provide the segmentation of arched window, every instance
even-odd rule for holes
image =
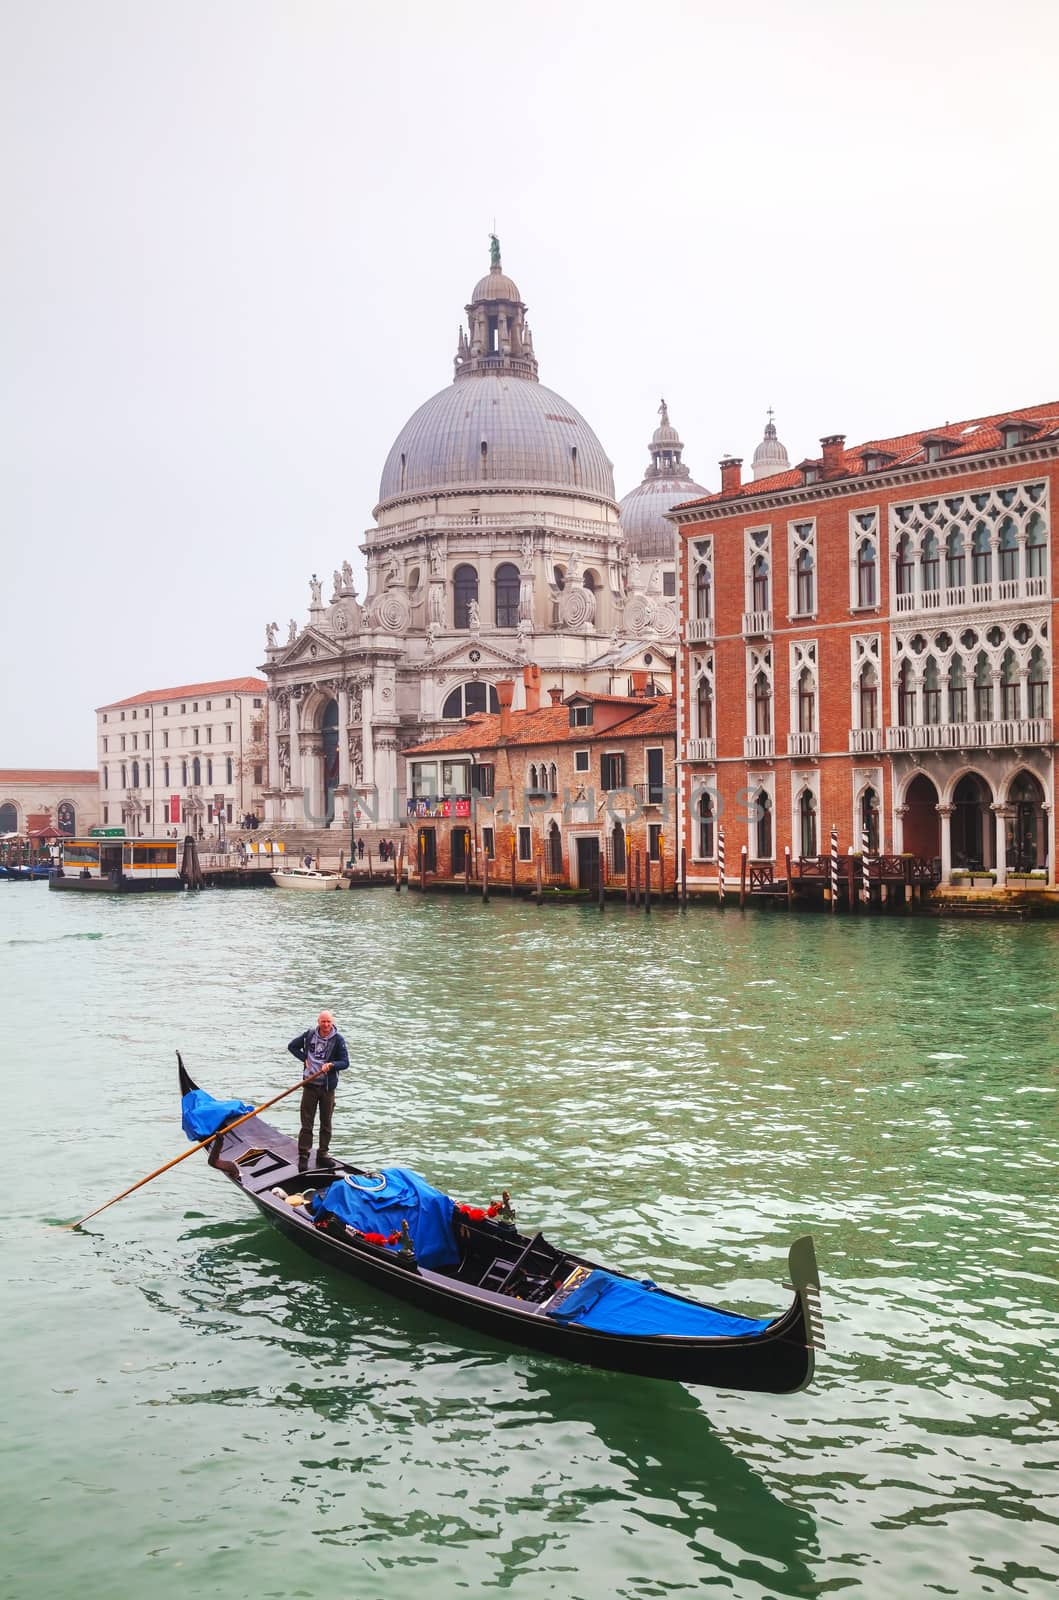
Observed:
[[[14,803],[8,802],[0,806],[0,833],[14,833],[18,831],[18,815],[17,808]]]
[[[170,786],[170,764],[167,759],[163,764],[163,785],[167,790]]]
[[[761,669],[754,680],[754,731],[756,735],[771,735],[771,686],[767,673]]]
[[[901,664],[898,677],[898,722],[900,726],[914,726],[916,719],[916,693],[914,673],[910,663],[906,661]]]
[[[557,877],[563,874],[563,852],[561,832],[557,823],[553,818],[549,826],[547,840],[549,868],[550,874]]]
[[[946,585],[950,588],[963,588],[965,581],[965,562],[963,536],[959,528],[953,528],[948,535],[946,541]]]
[[[754,562],[752,570],[752,610],[756,612],[768,611],[770,605],[769,590],[769,564],[767,558],[763,554],[758,556]]]
[[[133,760],[131,768],[131,787],[137,790],[140,786],[140,772],[138,760]]]
[[[798,555],[796,563],[796,597],[797,615],[810,615],[814,609],[814,565],[812,553],[807,549],[803,549]]]
[[[150,762],[145,762],[144,767],[144,788],[151,788],[151,767]]]
[[[923,541],[920,565],[921,588],[924,593],[936,592],[940,585],[940,548],[936,533],[928,532]]]
[[[874,666],[871,662],[864,664],[859,677],[859,726],[863,729],[875,729],[879,726],[878,719],[878,675]]]
[[[188,764],[186,759],[182,759],[181,764],[181,781],[182,787],[187,788],[188,784]]]
[[[557,772],[557,766],[553,762],[550,767],[549,778],[549,793],[554,796],[558,793]]]
[[[478,601],[478,575],[476,569],[468,564],[460,564],[455,570],[453,577],[454,609],[454,627],[458,629],[470,628],[471,623],[471,603]]]
[[[697,736],[701,739],[713,738],[713,695],[712,684],[708,676],[704,675],[699,678],[696,691],[697,721]]]
[[[963,723],[967,721],[967,691],[965,665],[961,656],[954,655],[950,664],[948,679],[949,719],[950,723]]]
[[[993,696],[992,669],[987,655],[983,650],[977,657],[975,668],[974,691],[974,719],[979,722],[990,721],[993,716]]]
[[[121,766],[121,788],[125,790],[128,786],[127,777],[127,766],[123,763]]]
[[[593,594],[597,593],[600,586],[597,574],[590,569],[584,572],[582,579],[582,584],[585,589]]]
[[[74,804],[68,801],[61,801],[57,808],[57,827],[62,834],[68,837],[73,836],[76,832],[76,814]]]
[[[231,756],[227,756],[225,761],[226,783],[229,786],[233,784],[234,778],[233,760]]]
[[[1045,525],[1040,512],[1034,510],[1027,524],[1025,557],[1027,578],[1043,578],[1045,574],[1046,548]]]
[[[977,585],[989,585],[991,581],[991,551],[989,530],[984,522],[979,522],[975,527],[972,544],[972,584]]]
[[[698,839],[697,837],[699,859],[712,859],[715,853],[715,817],[714,796],[705,789],[699,797],[697,809]]]
[[[1030,656],[1027,686],[1027,715],[1032,718],[1045,718],[1048,714],[1048,690],[1049,686],[1043,650],[1039,646],[1034,648]]]
[[[804,667],[800,673],[798,685],[798,730],[804,733],[813,732],[816,724],[816,690],[812,673],[808,667]]]
[[[105,765],[102,769],[103,777],[103,786],[104,790],[109,790],[109,770]]]
[[[1002,662],[1000,680],[1001,702],[1001,717],[1006,720],[1017,720],[1020,716],[1021,689],[1020,674],[1017,661],[1013,650],[1009,649],[1005,652]]]
[[[539,792],[538,785],[538,777],[536,764],[531,763],[528,768],[527,777],[528,788],[531,793],[535,793]]]
[[[479,681],[472,681],[458,686],[450,692],[443,705],[442,714],[443,719],[457,719],[476,713],[488,712],[492,714],[498,714],[500,708],[495,686]]]
[[[495,571],[495,616],[496,626],[502,628],[515,628],[518,624],[520,581],[518,568],[512,563],[503,563]]]
[[[859,546],[857,556],[857,603],[859,607],[871,607],[877,604],[877,578],[876,555],[874,543],[871,539],[864,539]]]
[[[1016,582],[1018,577],[1018,549],[1015,522],[1008,516],[1002,522],[999,535],[999,577],[1001,582]]]
[[[935,725],[941,722],[941,689],[940,674],[937,662],[932,655],[925,664],[923,675],[922,700],[922,720],[924,724]]]
[[[861,849],[869,854],[878,854],[880,848],[879,835],[879,799],[875,789],[869,786],[863,792],[860,804]]]
[[[192,782],[193,786],[200,786],[202,781],[201,772],[201,759],[196,755],[192,760]]]
[[[897,595],[912,595],[914,591],[914,562],[912,541],[908,534],[902,536],[897,547],[895,565],[895,586]]]
[[[555,587],[560,591],[564,590],[565,584],[565,568],[560,565],[555,565],[553,569],[553,578]]]
[[[767,792],[763,790],[758,793],[756,801],[757,810],[756,833],[756,853],[758,858],[764,860],[771,859],[773,851],[773,834],[771,801]]]
[[[712,589],[710,568],[703,562],[696,567],[695,578],[695,616],[699,619],[709,619],[712,614]]]
[[[1039,782],[1030,772],[1022,771],[1013,780],[1009,789],[1006,851],[1008,868],[1015,871],[1034,871],[1046,867],[1048,851],[1047,814],[1044,809],[1045,794]]]
[[[818,853],[817,814],[815,796],[810,790],[804,789],[800,797],[798,806],[799,818],[800,852],[802,857],[815,857]]]
[[[213,762],[212,757],[207,757],[206,762],[206,782],[207,786],[212,787],[213,783]]]

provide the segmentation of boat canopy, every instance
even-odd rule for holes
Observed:
[[[650,1280],[634,1281],[596,1268],[560,1303],[545,1313],[558,1322],[614,1334],[635,1335],[671,1335],[687,1337],[727,1337],[758,1334],[768,1327],[771,1319],[760,1320],[690,1302],[661,1290]]]

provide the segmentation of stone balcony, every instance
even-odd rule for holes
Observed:
[[[713,762],[716,758],[716,739],[712,737],[706,738],[689,738],[686,743],[687,759],[691,761]]]
[[[755,734],[744,737],[744,758],[750,760],[772,759],[775,755],[775,737],[771,734]]]
[[[693,644],[712,643],[714,636],[714,621],[712,617],[697,617],[687,619],[685,630],[686,643]]]
[[[1050,718],[992,720],[980,722],[924,724],[891,727],[886,730],[886,749],[892,752],[931,749],[958,749],[962,750],[1050,745],[1053,740],[1053,724]]]
[[[1047,598],[1050,582],[1045,575],[926,589],[917,588],[910,593],[895,593],[893,600],[895,613],[903,615],[932,614],[982,608],[995,604],[1006,604]]]
[[[790,756],[813,757],[819,755],[819,733],[815,731],[797,731],[788,733],[787,738],[787,749]]]
[[[745,637],[755,637],[770,636],[773,631],[773,614],[771,610],[746,612],[742,614],[742,632]]]
[[[853,729],[849,730],[849,749],[852,754],[868,754],[877,753],[882,749],[883,739],[883,732],[879,727]]]

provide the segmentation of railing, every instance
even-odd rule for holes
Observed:
[[[788,754],[798,756],[816,756],[819,752],[819,733],[815,731],[788,732],[787,739]]]
[[[752,637],[770,635],[773,631],[773,614],[770,610],[744,612],[742,616],[742,632],[744,636]]]
[[[368,543],[383,544],[393,539],[423,531],[438,529],[514,529],[537,528],[560,531],[571,530],[596,534],[603,538],[612,538],[614,526],[612,522],[539,512],[511,513],[488,512],[484,513],[432,517],[420,516],[381,528],[374,528],[368,531]]]
[[[687,741],[687,758],[691,761],[714,761],[716,757],[716,739],[712,737],[706,738],[692,738]]]
[[[744,739],[744,759],[771,759],[775,753],[775,740],[772,734],[747,735]]]
[[[665,786],[660,784],[634,784],[633,789],[636,801],[642,807],[659,808],[664,804]]]
[[[685,636],[688,643],[697,643],[712,642],[714,635],[714,621],[712,617],[699,617],[687,619]]]
[[[1048,592],[1048,579],[1044,574],[980,583],[949,585],[940,588],[926,589],[918,588],[907,593],[894,593],[893,608],[896,613],[943,611],[954,611],[998,603],[1010,603],[1022,600],[1044,598]]]
[[[1048,718],[1030,718],[961,723],[944,723],[924,725],[895,726],[886,729],[886,748],[892,752],[919,749],[962,749],[1051,744],[1052,740],[1052,721]]]
[[[878,728],[861,728],[849,730],[849,752],[862,754],[878,752],[881,748],[882,738],[882,730]]]

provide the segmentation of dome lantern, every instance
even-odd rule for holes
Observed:
[[[773,408],[769,407],[767,413],[768,419],[762,440],[755,449],[752,465],[753,478],[755,481],[789,471],[790,462],[784,445],[778,440]]]
[[[470,301],[465,308],[468,321],[468,332],[461,327],[454,365],[456,379],[475,373],[498,372],[536,381],[538,371],[531,334],[526,318],[527,308],[513,279],[503,272],[498,237],[490,234],[490,271],[474,287]]]

